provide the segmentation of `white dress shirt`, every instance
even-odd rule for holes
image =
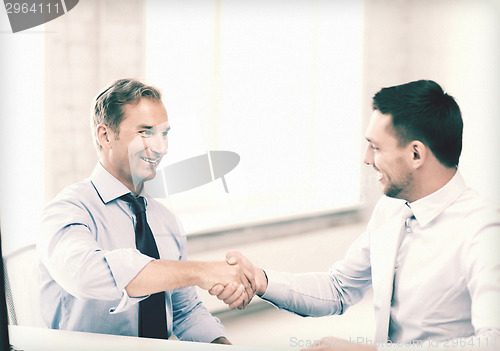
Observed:
[[[374,292],[375,317],[379,314],[384,294],[392,282],[392,274],[389,282],[386,277],[394,271],[394,262],[386,257],[396,257],[396,268],[394,278],[394,289],[390,312],[389,342],[411,344],[429,340],[445,343],[452,339],[468,337],[473,338],[484,337],[483,342],[500,342],[500,254],[500,212],[497,206],[490,203],[466,186],[458,171],[449,183],[434,193],[410,204],[415,218],[410,221],[408,230],[398,251],[398,237],[401,230],[400,220],[406,202],[384,196],[377,203],[365,233],[358,238],[349,249],[344,259],[332,266],[329,272],[299,274],[281,273],[265,270],[268,277],[268,288],[263,298],[282,308],[304,316],[320,316],[343,313],[349,306],[359,301],[371,285]]]

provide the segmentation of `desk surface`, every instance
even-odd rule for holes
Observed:
[[[44,350],[57,351],[86,351],[113,350],[126,351],[149,350],[147,351],[172,350],[189,351],[193,350],[222,351],[238,350],[251,351],[264,350],[252,347],[248,347],[236,345],[234,346],[167,340],[163,340],[101,334],[54,330],[49,329],[18,326],[9,326],[9,335],[11,344],[20,349],[27,351],[40,351]]]

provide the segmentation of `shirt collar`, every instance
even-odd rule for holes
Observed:
[[[90,177],[90,179],[93,185],[101,199],[105,204],[123,195],[131,192],[123,183],[116,178],[104,168],[100,162],[99,162],[94,169]]]
[[[460,173],[457,171],[451,180],[441,188],[435,192],[427,196],[409,204],[418,223],[422,227],[428,224],[440,214],[456,200],[463,192],[467,187]]]

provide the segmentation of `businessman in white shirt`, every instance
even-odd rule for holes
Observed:
[[[257,279],[257,295],[278,307],[303,316],[320,316],[341,314],[350,306],[361,300],[368,289],[373,287],[376,324],[375,335],[364,338],[365,342],[358,344],[332,337],[326,338],[313,349],[373,350],[396,344],[472,349],[500,347],[500,215],[498,206],[490,203],[466,186],[458,170],[459,159],[462,147],[463,124],[460,110],[455,100],[433,81],[422,80],[382,89],[373,97],[373,114],[366,132],[367,146],[363,161],[377,172],[377,179],[385,194],[376,205],[366,230],[350,247],[343,260],[334,264],[327,273],[289,274],[254,268]],[[242,307],[245,303],[233,289],[216,286],[210,291],[233,308]],[[240,263],[252,267],[251,263],[239,252],[228,253],[228,263]]]

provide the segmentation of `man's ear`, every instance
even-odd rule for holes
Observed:
[[[412,164],[414,169],[420,168],[424,163],[428,155],[429,150],[428,149],[421,141],[415,140],[410,143],[410,150],[412,154],[411,156],[412,158]]]
[[[107,126],[103,124],[99,124],[96,129],[96,137],[98,142],[101,146],[102,147],[107,149],[111,148],[110,141],[112,137],[112,136],[109,134],[113,132]]]

